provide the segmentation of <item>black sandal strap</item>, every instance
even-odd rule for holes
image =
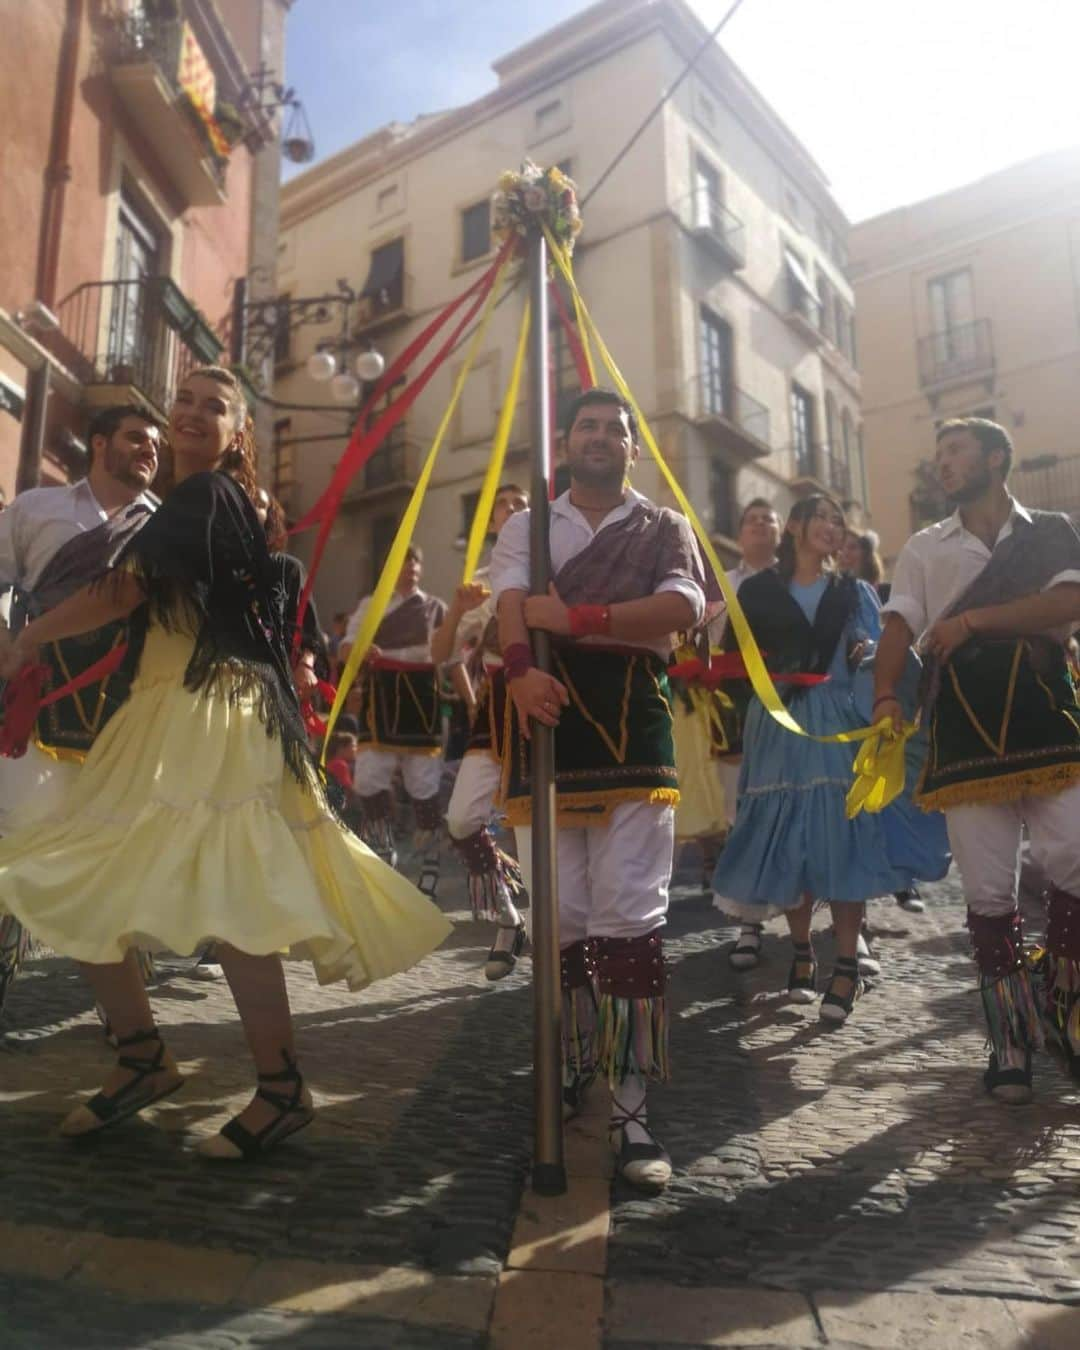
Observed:
[[[222,1127],[220,1134],[236,1147],[246,1160],[261,1155],[269,1145],[309,1123],[314,1114],[302,1105],[304,1081],[294,1057],[283,1049],[282,1056],[286,1066],[282,1070],[259,1074],[255,1096],[273,1107],[279,1113],[259,1131],[250,1131],[234,1117]],[[277,1091],[265,1085],[275,1083],[287,1084],[291,1090]],[[290,1122],[290,1117],[297,1118]]]
[[[132,1079],[112,1094],[98,1092],[86,1103],[86,1107],[103,1122],[113,1122],[135,1114],[146,1105],[176,1090],[178,1083],[160,1092],[147,1092],[144,1083],[163,1069],[166,1047],[158,1031],[156,1027],[139,1031],[117,1041],[118,1046],[125,1048],[156,1042],[158,1047],[152,1056],[140,1057],[120,1054],[117,1059],[118,1066],[133,1074]]]

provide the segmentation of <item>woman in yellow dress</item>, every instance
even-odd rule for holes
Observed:
[[[34,659],[38,646],[129,616],[129,638],[141,655],[131,693],[95,742],[60,812],[0,841],[0,907],[58,951],[78,959],[120,1042],[118,1065],[96,1096],[66,1117],[61,1132],[74,1137],[107,1129],[180,1088],[184,1080],[157,1030],[135,959],[136,945],[191,954],[213,941],[233,993],[258,1075],[256,1094],[242,1113],[198,1146],[204,1156],[232,1159],[256,1156],[313,1120],[312,1099],[297,1065],[281,952],[311,959],[321,983],[344,980],[354,989],[411,966],[443,941],[451,926],[428,900],[342,826],[331,812],[309,753],[294,686],[284,596],[254,508],[254,449],[240,385],[229,372],[207,366],[183,380],[168,422],[176,485],[103,581],[75,595],[26,627],[0,662],[0,674],[10,676]]]

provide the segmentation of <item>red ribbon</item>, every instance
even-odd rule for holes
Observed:
[[[570,315],[564,298],[554,278],[549,281],[550,292],[570,349],[575,366],[579,384],[583,392],[590,389],[594,384],[579,333]]]
[[[700,659],[694,658],[669,666],[667,672],[670,677],[677,678],[712,689],[727,681],[747,679],[748,675],[742,655],[738,652],[712,654],[708,670]],[[800,687],[815,686],[829,681],[830,676],[798,672],[776,673],[769,671],[770,678],[776,683],[784,683]],[[763,659],[768,653],[762,652]]]
[[[301,712],[308,735],[320,738],[325,736],[327,728],[326,722],[320,718],[314,709],[310,700],[305,700],[300,702]],[[332,707],[337,695],[337,688],[326,681],[318,680],[316,687],[318,693]]]
[[[488,297],[508,246],[509,240],[487,271],[424,330],[382,377],[375,392],[388,386],[388,380],[429,341],[434,333],[466,299],[472,296],[473,302],[450,336],[422,372],[378,418],[369,431],[363,431],[364,415],[359,417],[351,439],[333,474],[329,487],[312,509],[293,527],[292,534],[308,528],[316,523],[320,525],[305,586],[302,591],[295,621],[297,637],[293,650],[298,649],[302,625],[325,549],[345,493],[351,481],[389,433],[401,420],[456,345],[458,340]]]
[[[49,668],[39,664],[29,664],[23,667],[8,681],[4,695],[4,718],[0,733],[0,756],[19,758],[25,753],[41,709],[106,678],[118,669],[127,653],[128,645],[123,642],[76,677],[42,697],[42,691],[50,673]]]

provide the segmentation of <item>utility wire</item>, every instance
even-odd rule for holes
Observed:
[[[686,63],[676,79],[663,93],[660,98],[589,190],[580,200],[579,205],[583,208],[609,178],[673,95],[693,70],[705,52],[709,49],[741,7],[745,0],[734,0],[717,25],[706,36]],[[282,410],[290,408],[316,410],[310,405],[291,405],[277,402],[263,395],[257,395],[260,399]],[[520,276],[496,301],[494,309],[498,308],[518,290]],[[458,341],[450,351],[448,357],[469,341],[475,330],[475,323]]]
[[[691,72],[704,54],[712,45],[743,4],[744,0],[734,0],[716,26],[709,32],[684,66],[677,78],[663,93],[658,101],[580,201],[579,205],[583,208],[607,180],[637,142],[648,127]],[[459,340],[452,350],[451,355],[471,337],[472,329]],[[516,285],[501,296],[494,307],[499,307],[516,289]]]
[[[619,152],[578,204],[583,208],[610,176],[693,69],[704,54],[711,46],[742,5],[743,0],[735,0],[717,25],[705,38],[685,65],[676,80],[664,92],[658,101]]]

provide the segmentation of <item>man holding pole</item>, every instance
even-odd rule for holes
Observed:
[[[574,402],[564,427],[571,488],[550,506],[549,546],[555,581],[547,595],[531,596],[528,511],[507,520],[491,557],[491,585],[498,604],[499,634],[508,686],[517,715],[507,740],[504,764],[507,815],[519,828],[530,825],[530,719],[555,729],[558,885],[563,1021],[564,1115],[574,1115],[595,1072],[605,1072],[612,1090],[611,1137],[621,1175],[630,1183],[653,1191],[667,1185],[671,1159],[647,1128],[646,1079],[667,1077],[667,1018],[661,930],[666,920],[677,792],[666,670],[673,634],[697,626],[705,613],[704,575],[696,543],[686,518],[652,503],[625,485],[639,451],[637,422],[630,407],[614,392],[592,388]],[[534,667],[529,629],[548,631],[554,640],[553,675]],[[531,831],[518,828],[518,849],[528,886],[531,868]]]

